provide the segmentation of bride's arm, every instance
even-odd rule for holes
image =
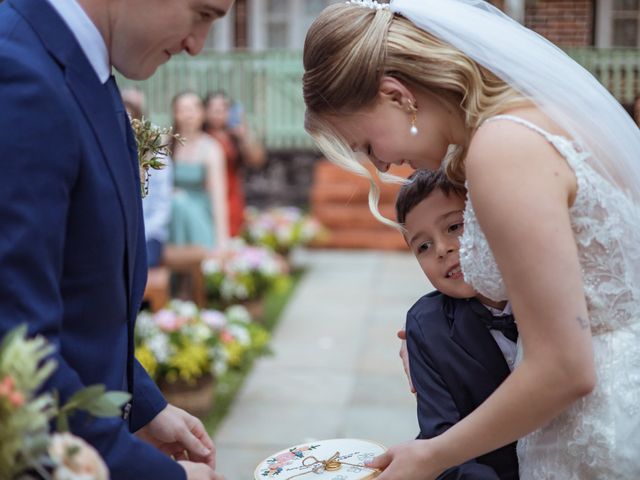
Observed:
[[[575,177],[566,162],[542,136],[515,123],[495,122],[484,126],[472,141],[467,162],[467,174],[470,195],[480,224],[488,240],[506,284],[513,307],[525,353],[522,363],[478,409],[440,436],[430,440],[416,441],[393,448],[375,464],[381,467],[393,461],[378,480],[401,480],[434,478],[439,472],[507,444],[542,426],[579,398],[590,393],[596,384],[591,338],[576,244],[571,228],[568,205],[575,191]]]

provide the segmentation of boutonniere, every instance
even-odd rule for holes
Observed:
[[[140,119],[131,119],[131,124],[135,137],[137,145],[140,172],[141,190],[142,199],[147,196],[149,189],[149,169],[160,170],[167,165],[161,160],[171,154],[171,147],[174,141],[182,144],[184,141],[183,137],[173,131],[171,127],[159,127],[143,117]]]

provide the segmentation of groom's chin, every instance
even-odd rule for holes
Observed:
[[[153,75],[161,64],[166,62],[151,64],[147,63],[141,63],[137,65],[133,64],[129,64],[120,66],[114,64],[114,68],[126,78],[130,80],[139,81],[147,80],[149,78]]]

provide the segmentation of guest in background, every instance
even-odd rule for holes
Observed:
[[[229,232],[232,237],[240,234],[243,229],[245,201],[244,197],[242,168],[246,165],[257,168],[263,165],[266,157],[262,146],[251,137],[240,108],[233,110],[229,99],[225,92],[219,91],[207,95],[205,102],[205,131],[213,138],[218,141],[224,152],[226,160],[228,208],[229,212]]]
[[[174,131],[185,138],[184,144],[174,143],[172,150],[174,161],[174,182],[175,188],[173,202],[172,217],[170,225],[170,243],[178,245],[194,245],[209,249],[226,245],[229,237],[229,213],[227,191],[227,178],[225,157],[221,144],[203,132],[204,118],[204,106],[200,97],[195,92],[183,92],[175,97],[172,102],[174,121]]]
[[[169,237],[169,225],[171,217],[173,181],[172,161],[170,157],[164,157],[162,160],[165,166],[162,170],[155,170],[149,173],[148,195],[142,201],[146,238],[147,262],[149,269],[160,265],[165,244]],[[146,102],[144,92],[136,88],[122,89],[121,95],[127,111],[132,118],[140,120],[145,112]]]

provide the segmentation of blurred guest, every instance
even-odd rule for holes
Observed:
[[[175,143],[173,147],[175,189],[170,230],[170,240],[172,244],[201,246],[208,249],[225,245],[229,237],[229,213],[227,195],[227,178],[225,156],[219,142],[203,132],[204,118],[204,106],[200,97],[193,92],[183,92],[174,98],[172,104],[174,120],[174,131],[185,138],[184,144]]]
[[[148,268],[155,267],[161,263],[164,246],[169,236],[169,225],[171,214],[172,190],[173,186],[172,159],[166,156],[162,160],[165,166],[162,170],[153,170],[149,175],[148,194],[142,201],[146,239]],[[123,89],[121,93],[127,111],[132,118],[140,120],[144,114],[146,102],[144,92],[136,88]]]
[[[265,153],[263,147],[250,136],[241,108],[237,105],[233,108],[226,94],[221,91],[207,95],[205,102],[205,129],[208,134],[219,142],[223,150],[226,159],[227,177],[227,193],[229,213],[229,232],[232,237],[240,234],[243,229],[245,201],[244,197],[242,169],[245,164],[256,169],[265,163]]]

